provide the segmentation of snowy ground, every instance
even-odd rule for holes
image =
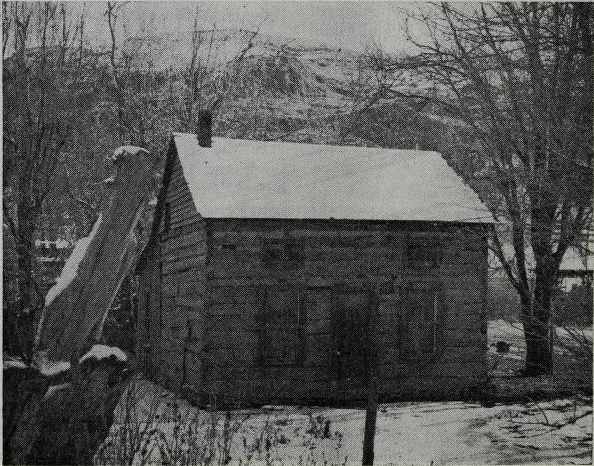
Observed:
[[[200,411],[149,382],[141,380],[135,384],[134,396],[123,398],[112,431],[112,446],[106,441],[103,452],[97,458],[98,464],[122,464],[135,451],[135,464],[219,464],[226,451],[233,464],[328,464],[360,464],[365,413],[361,410],[343,409],[277,407],[246,411],[212,413]],[[465,402],[447,402],[395,403],[379,405],[375,446],[377,464],[504,464],[533,463],[556,464],[589,464],[591,460],[592,414],[586,399],[565,399],[535,404],[497,405],[491,408]],[[132,432],[144,433],[144,440],[130,443]],[[126,408],[126,401],[134,401]]]
[[[510,375],[520,370],[523,365],[526,349],[522,325],[518,322],[509,322],[500,319],[489,321],[488,332],[489,347],[488,351],[490,366],[493,370],[493,375]],[[554,350],[555,356],[555,363],[565,369],[555,371],[560,373],[571,367],[571,363],[575,361],[576,353],[581,345],[586,344],[591,348],[593,334],[592,327],[580,328],[569,328],[557,327]],[[495,344],[500,341],[510,344],[509,351],[502,354],[496,351]]]
[[[247,411],[213,412],[200,411],[152,383],[139,379],[122,399],[118,408],[112,434],[96,458],[96,464],[128,464],[132,456],[135,464],[162,464],[179,465],[224,464],[225,455],[230,458],[230,464],[310,465],[319,464],[329,465],[360,464],[365,412],[356,409],[300,408],[279,406]],[[382,404],[378,413],[375,447],[375,465],[462,464],[590,464],[592,457],[592,400],[576,396],[544,402],[523,404],[500,404],[490,407],[461,402],[413,402]],[[525,346],[520,325],[498,320],[489,324],[489,362],[495,380],[500,379],[499,390],[516,390],[538,384],[556,390],[550,380],[534,380],[516,375],[523,365]],[[556,360],[566,368],[573,357],[566,344],[558,344],[555,349]],[[506,353],[498,353],[494,345],[503,341],[511,345]],[[565,330],[557,328],[557,334],[567,342],[576,339]],[[580,331],[579,338],[583,335],[591,342],[592,328]]]

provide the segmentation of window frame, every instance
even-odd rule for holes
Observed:
[[[397,322],[397,348],[398,360],[402,362],[410,362],[434,359],[442,353],[445,345],[445,330],[447,311],[446,303],[444,297],[444,288],[441,282],[420,283],[416,282],[406,284],[399,288],[399,310]],[[419,308],[415,309],[414,300],[412,296],[417,293],[422,297],[431,292],[432,311],[430,319],[426,319],[426,309]],[[424,343],[429,335],[432,342],[430,351],[424,350]]]
[[[260,247],[260,255],[262,267],[272,269],[293,269],[298,268],[303,265],[304,259],[304,245],[300,242],[291,238],[280,238],[278,239],[262,239]]]
[[[290,286],[269,286],[260,288],[258,292],[258,311],[256,317],[256,322],[258,334],[258,352],[256,360],[256,365],[263,368],[268,367],[291,367],[304,365],[307,357],[307,310],[306,301],[307,297],[305,291],[302,287]],[[293,322],[288,322],[277,318],[271,319],[271,300],[270,296],[275,293],[281,294],[285,293],[293,294],[296,299],[296,306]],[[279,357],[271,357],[270,349],[278,346],[270,338],[286,339],[289,334],[293,343],[293,357],[289,358]]]
[[[441,240],[416,238],[407,240],[404,246],[404,264],[407,269],[434,269],[438,268],[443,264],[445,255],[445,245]]]

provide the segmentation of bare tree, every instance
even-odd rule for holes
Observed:
[[[236,82],[246,58],[247,53],[252,49],[259,32],[258,28],[252,31],[235,30],[231,33],[237,37],[245,36],[245,44],[235,51],[230,58],[225,57],[223,49],[227,41],[234,38],[226,35],[224,30],[217,29],[216,23],[207,29],[200,27],[200,18],[201,10],[197,8],[194,19],[191,42],[192,46],[190,61],[182,73],[183,79],[183,100],[179,114],[184,129],[188,131],[194,131],[198,112],[203,109],[208,109],[216,115],[221,109],[224,103],[233,93],[237,86]]]
[[[549,373],[553,370],[551,319],[552,298],[561,262],[568,248],[586,242],[592,220],[592,98],[593,82],[592,63],[594,11],[592,5],[585,3],[487,3],[457,6],[448,2],[408,13],[407,37],[421,52],[405,59],[382,60],[376,63],[383,71],[398,73],[408,69],[422,82],[421,90],[397,87],[382,90],[392,96],[431,104],[458,122],[458,127],[471,132],[481,156],[492,172],[491,183],[482,190],[498,218],[503,220],[504,228],[497,228],[492,243],[493,250],[520,297],[521,315],[527,347],[526,375]]]
[[[160,103],[161,97],[157,90],[155,79],[157,73],[154,68],[151,42],[143,37],[143,30],[136,36],[127,35],[125,27],[123,36],[118,34],[124,10],[128,2],[111,2],[107,3],[105,15],[110,34],[110,40],[108,53],[112,80],[109,93],[111,100],[109,107],[117,124],[118,135],[122,143],[128,143],[151,149],[159,147],[164,143],[162,139],[163,129],[161,125],[166,116]]]
[[[3,175],[4,185],[3,218],[16,248],[16,304],[5,311],[5,324],[12,330],[6,334],[12,340],[5,344],[14,353],[18,353],[29,359],[35,320],[43,297],[37,288],[33,275],[34,247],[35,234],[45,200],[52,189],[55,174],[70,136],[75,112],[75,102],[80,93],[80,85],[84,80],[82,70],[89,65],[82,52],[84,37],[84,15],[74,20],[66,6],[56,3],[12,3],[3,6],[3,88],[4,96],[3,125],[3,144],[4,152]]]

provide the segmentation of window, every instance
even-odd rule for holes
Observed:
[[[261,290],[260,305],[257,321],[259,336],[259,345],[258,363],[263,366],[284,365],[293,365],[303,363],[305,358],[306,319],[305,295],[299,291],[292,289],[271,289]]]
[[[303,260],[303,246],[289,239],[281,239],[279,240],[268,240],[262,244],[261,251],[261,257],[263,265],[270,268],[282,268],[294,268],[299,266]]]
[[[444,252],[442,244],[436,242],[424,241],[417,242],[412,242],[406,245],[405,255],[405,259],[407,267],[437,267],[442,264]]]
[[[401,310],[398,321],[398,336],[399,356],[403,359],[419,359],[430,357],[438,353],[443,345],[444,305],[442,287],[437,284],[413,284],[404,288],[401,293]]]

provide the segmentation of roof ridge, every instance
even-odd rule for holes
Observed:
[[[445,160],[441,153],[433,150],[426,150],[410,148],[394,148],[386,147],[364,146],[348,144],[341,145],[339,144],[330,144],[310,142],[289,141],[273,140],[245,139],[247,138],[233,138],[221,136],[213,136],[212,140],[247,142],[277,145],[286,144],[291,145],[306,146],[323,147],[344,148],[344,147],[361,149],[365,150],[407,152],[414,153],[431,154]],[[171,132],[174,137],[197,137],[196,133]]]

